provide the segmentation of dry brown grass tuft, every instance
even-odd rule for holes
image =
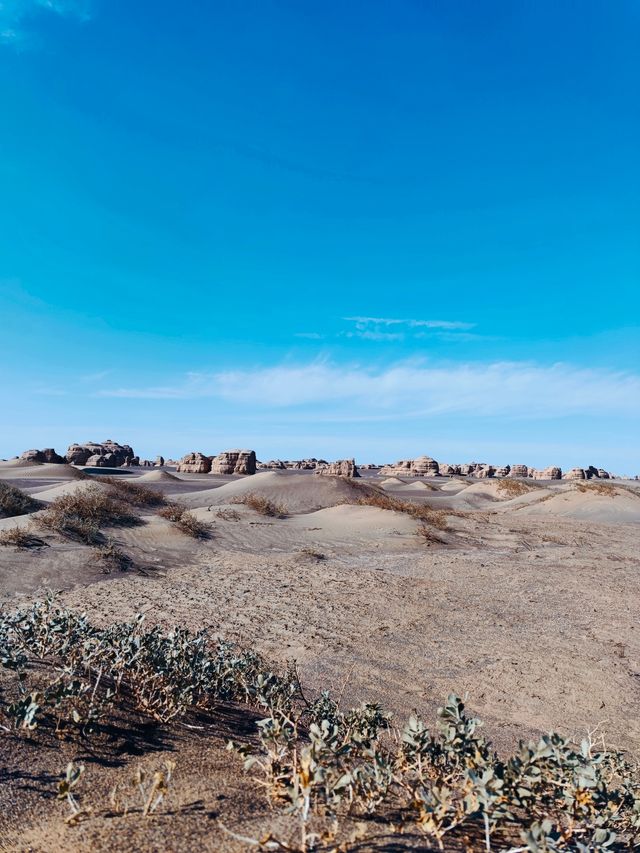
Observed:
[[[28,549],[40,547],[48,547],[48,543],[36,536],[26,528],[15,527],[0,531],[0,546],[13,546],[19,549]]]
[[[455,511],[447,511],[435,508],[426,504],[399,499],[383,492],[372,491],[363,495],[356,500],[347,502],[350,504],[371,506],[382,509],[403,513],[443,531],[448,531],[447,515],[455,515]]]
[[[529,492],[535,487],[519,480],[503,478],[498,482],[498,491],[503,492],[512,497],[520,496]]]
[[[613,484],[600,482],[589,482],[591,483],[578,482],[576,485],[577,490],[583,493],[587,493],[592,492],[601,495],[615,497],[616,495],[616,490]]]
[[[221,508],[216,513],[216,517],[228,521],[232,521],[237,522],[241,520],[241,515],[236,510]]]
[[[309,546],[306,546],[299,550],[298,554],[300,558],[312,560],[316,562],[320,562],[326,560],[326,556],[324,553],[317,550]]]
[[[0,517],[10,517],[28,514],[42,508],[42,503],[34,499],[18,488],[6,483],[0,482]]]
[[[134,567],[134,560],[129,556],[113,541],[110,541],[94,549],[93,559],[101,564],[105,573],[109,573],[114,569],[121,571],[127,571]]]
[[[97,544],[101,542],[100,527],[133,526],[143,523],[141,518],[131,510],[130,506],[96,485],[93,485],[85,491],[62,496],[54,500],[44,512],[37,519],[39,525],[68,538],[76,539],[87,544]]]
[[[116,476],[100,476],[99,483],[107,483],[113,496],[122,501],[136,507],[154,507],[163,506],[166,502],[164,495],[156,489],[136,483],[127,481]]]
[[[194,514],[185,510],[175,523],[177,528],[182,532],[194,538],[203,539],[208,539],[211,535],[211,526],[208,524],[199,520]]]
[[[174,503],[167,503],[156,513],[161,517],[172,522],[177,522],[185,512],[184,506]]]
[[[269,517],[280,518],[286,518],[287,514],[287,510],[284,506],[275,503],[266,497],[251,493],[246,495],[237,497],[233,499],[233,503],[245,505],[262,515]]]

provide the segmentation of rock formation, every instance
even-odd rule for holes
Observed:
[[[562,478],[562,470],[558,467],[552,466],[546,468],[532,471],[532,478],[538,480],[554,480]]]
[[[386,476],[428,477],[434,477],[439,475],[439,465],[435,460],[427,456],[421,456],[411,460],[400,460],[394,464],[385,466],[381,469],[380,474]]]
[[[165,464],[165,460],[163,456],[159,455],[158,455],[154,464],[157,467],[163,467]]]
[[[56,453],[55,449],[51,448],[46,448],[42,450],[30,450],[23,452],[18,459],[28,462],[36,462],[45,463],[64,464],[67,460],[63,457]]]
[[[358,478],[360,475],[354,459],[347,459],[325,464],[316,467],[314,474],[319,475],[339,476],[353,478]]]
[[[567,472],[563,475],[563,479],[572,480],[582,480],[586,478],[585,470],[581,468],[572,468]]]
[[[521,464],[512,464],[510,470],[509,477],[529,477],[529,469],[527,465]]]
[[[256,455],[254,450],[233,450],[220,453],[213,459],[211,467],[211,473],[216,474],[228,475],[228,474],[251,475],[256,474]]]
[[[271,460],[267,462],[261,462],[257,463],[257,468],[263,470],[286,470],[286,466],[284,462],[280,460]]]
[[[110,440],[100,443],[73,444],[69,446],[66,456],[67,462],[76,465],[85,465],[93,467],[121,467],[130,463],[135,456],[133,449],[128,445],[121,445]]]
[[[184,455],[177,465],[176,470],[183,473],[209,473],[211,470],[211,458],[199,452],[194,452]]]
[[[498,467],[496,468],[493,476],[497,478],[503,478],[508,476],[510,472],[510,466],[508,465],[506,466]]]

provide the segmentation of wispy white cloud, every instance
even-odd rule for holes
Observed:
[[[563,363],[547,366],[526,362],[510,362],[447,364],[405,361],[381,369],[358,365],[344,366],[322,361],[299,365],[287,365],[211,373],[189,373],[181,383],[165,386],[108,389],[96,393],[103,397],[180,400],[210,397],[244,408],[294,410],[304,407],[339,418],[418,417],[456,413],[482,417],[492,416],[542,418],[615,411],[618,416],[640,416],[640,374],[577,367]]]
[[[462,321],[434,320],[410,319],[387,318],[360,316],[353,317],[345,317],[344,320],[355,323],[360,327],[379,326],[389,327],[392,326],[403,326],[410,329],[423,328],[451,331],[456,330],[467,330],[474,328],[475,324]]]
[[[86,21],[91,18],[92,8],[92,0],[0,0],[0,43],[11,44],[18,46],[23,46],[29,42],[30,22],[39,12],[49,12],[64,17],[73,18],[80,21]]]
[[[301,338],[301,339],[320,340],[324,339],[325,336],[317,332],[300,332],[294,334],[294,337]]]

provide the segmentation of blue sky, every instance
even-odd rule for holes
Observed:
[[[615,2],[426,0],[411,2],[124,2],[104,0],[4,0],[0,5],[0,378],[8,405],[0,420],[0,457],[34,447],[108,438],[131,443],[143,456],[253,446],[261,458],[315,456],[381,461],[427,453],[442,461],[578,465],[595,464],[626,473],[640,473],[640,58],[640,6],[633,0]]]

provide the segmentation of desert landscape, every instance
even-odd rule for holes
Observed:
[[[632,765],[638,757],[640,681],[639,572],[640,484],[591,467],[545,479],[523,466],[482,466],[444,475],[430,458],[359,469],[353,460],[259,463],[253,450],[187,454],[182,460],[142,464],[126,444],[72,445],[66,455],[34,450],[0,464],[0,570],[4,644],[9,648],[12,615],[39,604],[51,613],[83,614],[99,631],[143,618],[145,629],[201,631],[257,653],[282,677],[295,672],[295,687],[309,707],[328,691],[344,708],[381,707],[398,727],[414,713],[430,722],[451,693],[463,698],[469,717],[483,720],[482,734],[502,757],[552,731],[578,745],[586,736],[601,748],[621,750]],[[148,850],[341,849],[427,849],[440,843],[437,828],[423,817],[403,824],[392,806],[348,810],[336,822],[320,817],[322,837],[300,839],[300,812],[255,783],[256,770],[243,770],[243,753],[253,745],[265,705],[254,695],[185,705],[179,715],[157,713],[127,695],[102,717],[98,699],[115,676],[89,664],[73,671],[93,697],[95,724],[86,715],[87,693],[49,699],[40,691],[33,714],[15,701],[40,689],[47,669],[65,682],[65,652],[42,650],[35,631],[19,641],[28,662],[10,665],[6,648],[1,686],[0,765],[7,783],[0,786],[1,850]],[[152,814],[145,814],[145,783],[129,783],[137,773],[173,775]],[[472,819],[447,837],[448,849],[485,846],[483,826]],[[67,765],[85,768],[71,798],[55,793]],[[503,850],[510,833],[496,820],[495,843]],[[240,745],[235,752],[224,749],[228,740]]]

